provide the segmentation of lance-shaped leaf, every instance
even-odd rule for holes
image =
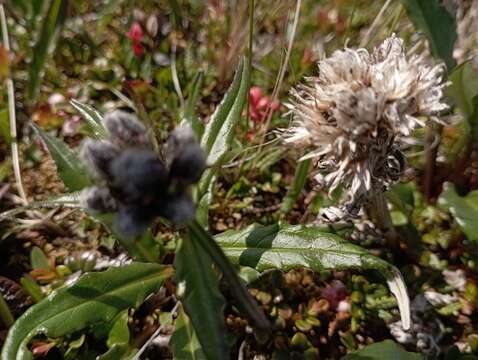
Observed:
[[[102,121],[103,119],[103,115],[93,108],[74,99],[70,101],[70,102],[73,107],[77,110],[86,122],[88,128],[94,136],[98,139],[104,140],[109,138],[109,134]]]
[[[145,263],[135,263],[119,268],[112,268],[104,272],[84,274],[77,282],[61,287],[46,298],[26,311],[15,323],[10,329],[1,354],[1,360],[32,360],[33,356],[28,347],[30,340],[40,334],[53,338],[61,337],[83,329],[92,324],[111,321],[120,312],[126,309],[139,306],[148,295],[158,290],[164,281],[173,275],[173,271],[171,267]]]
[[[195,112],[201,89],[204,77],[204,73],[200,70],[196,75],[192,84],[191,91],[186,104],[183,116],[183,122],[187,123],[193,130],[197,137],[197,139],[201,139],[202,135],[204,131],[204,125],[197,116]]]
[[[217,165],[228,150],[233,139],[235,127],[240,118],[242,110],[247,99],[247,94],[249,86],[249,68],[244,65],[244,60],[241,60],[236,71],[232,84],[206,126],[201,142],[202,146],[208,154],[208,164],[213,165]]]
[[[29,70],[29,78],[27,90],[28,97],[31,102],[34,102],[39,88],[48,56],[55,48],[56,40],[60,30],[66,18],[68,1],[66,0],[52,0],[51,2],[45,18],[42,22],[42,27],[37,41],[33,49],[33,58]]]
[[[422,31],[426,36],[429,42],[433,55],[443,60],[450,71],[455,66],[455,62],[452,55],[453,55],[454,44],[457,38],[456,27],[456,21],[443,5],[437,0],[401,0],[402,3],[406,10],[408,15],[416,28]]]
[[[218,242],[227,256],[236,264],[252,267],[259,271],[264,271],[270,269],[280,269],[285,271],[300,267],[307,267],[315,271],[330,270],[361,269],[372,269],[379,270],[385,277],[391,291],[397,300],[404,329],[408,329],[410,325],[410,307],[405,283],[398,269],[381,259],[371,254],[364,249],[320,228],[279,224],[264,226],[254,224],[238,231],[230,230],[215,236]]]
[[[46,145],[57,167],[59,176],[67,188],[71,191],[77,191],[91,185],[91,182],[88,176],[88,172],[75,151],[70,148],[66,143],[44,132],[39,127],[34,127],[38,134]]]
[[[233,141],[235,128],[240,119],[242,110],[246,102],[250,80],[250,74],[249,67],[244,65],[244,58],[239,64],[232,83],[227,92],[206,126],[201,141],[201,145],[208,155],[207,163],[213,167],[206,170],[203,175],[199,183],[197,193],[197,198],[199,205],[199,212],[206,216],[212,197],[211,192],[216,178],[215,174],[224,157],[229,150]]]
[[[227,334],[225,325],[224,316],[225,301],[218,287],[218,279],[212,268],[212,262],[209,256],[197,243],[194,238],[187,238],[183,240],[175,256],[176,278],[179,289],[184,289],[181,299],[187,313],[192,323],[203,351],[208,359],[229,359],[229,351],[226,339]]]

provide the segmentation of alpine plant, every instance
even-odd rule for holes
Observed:
[[[105,115],[104,123],[110,135],[110,140],[100,140],[86,139],[82,146],[80,154],[97,179],[97,185],[83,190],[80,199],[81,205],[93,213],[115,213],[113,228],[125,237],[134,237],[140,235],[151,223],[154,218],[160,216],[175,224],[182,224],[193,218],[195,211],[194,204],[188,190],[189,186],[198,181],[205,168],[205,154],[197,142],[191,129],[186,126],[180,126],[172,132],[162,149],[161,153],[154,152],[148,140],[146,128],[134,115],[119,110]]]
[[[423,121],[426,117],[438,122],[437,114],[448,107],[443,100],[443,88],[448,84],[443,82],[444,65],[429,66],[423,57],[416,55],[406,56],[403,40],[393,35],[371,52],[364,49],[349,49],[337,50],[330,57],[318,62],[319,76],[306,78],[306,82],[291,90],[291,100],[288,106],[292,115],[291,126],[283,132],[283,141],[293,148],[306,151],[302,159],[313,159],[317,171],[314,177],[320,187],[327,188],[330,195],[340,184],[347,193],[341,207],[324,209],[322,215],[325,219],[336,221],[342,218],[355,217],[368,198],[376,192],[383,192],[388,185],[397,181],[405,169],[405,157],[400,147],[415,127],[424,125]]]

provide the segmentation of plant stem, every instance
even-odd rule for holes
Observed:
[[[436,171],[436,159],[438,152],[439,145],[440,141],[435,141],[436,137],[440,135],[443,129],[443,125],[439,125],[429,124],[426,129],[426,141],[425,164],[425,170],[423,182],[424,186],[424,190],[425,196],[429,203],[435,194],[433,193],[434,187],[434,179]]]
[[[372,196],[369,201],[365,206],[367,213],[376,226],[381,230],[388,244],[391,249],[397,249],[399,245],[398,240],[398,234],[393,225],[389,209],[383,192],[379,192]]]
[[[244,284],[238,276],[236,271],[231,264],[220,247],[211,236],[196,220],[192,220],[187,226],[188,230],[192,236],[191,240],[198,241],[199,245],[206,251],[213,261],[219,268],[229,286],[230,291],[238,303],[240,309],[251,321],[257,328],[263,332],[268,333],[271,327],[270,323],[249,292]]]

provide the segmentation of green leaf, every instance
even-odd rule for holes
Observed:
[[[227,332],[224,320],[224,315],[225,301],[218,287],[218,280],[216,274],[213,272],[211,259],[197,243],[193,238],[185,237],[180,245],[179,249],[176,253],[175,257],[176,279],[179,289],[184,288],[184,293],[180,298],[188,315],[191,320],[200,343],[207,359],[229,359],[229,351],[226,336]]]
[[[381,342],[380,342],[369,345],[360,350],[351,352],[342,358],[342,360],[380,360],[384,359],[403,360],[423,360],[424,358],[421,354],[417,353],[408,352],[401,346],[391,340],[386,340]]]
[[[88,128],[91,132],[96,138],[101,140],[105,140],[109,138],[109,134],[102,122],[103,118],[103,115],[93,108],[74,99],[69,102],[77,110],[86,122]]]
[[[130,335],[128,324],[128,316],[129,310],[127,309],[117,315],[116,319],[114,321],[111,329],[108,335],[107,344],[108,348],[112,348],[116,344],[124,343],[127,344],[129,343]]]
[[[260,308],[247,289],[244,283],[239,277],[236,270],[232,265],[218,244],[212,237],[198,222],[193,220],[187,224],[188,232],[193,243],[198,245],[198,248],[204,250],[205,254],[209,255],[212,260],[222,272],[224,282],[227,283],[231,294],[235,300],[240,311],[244,313],[248,318],[251,325],[255,327],[255,331],[256,337],[261,337],[269,333],[271,325]]]
[[[456,21],[446,9],[438,0],[401,0],[402,3],[406,10],[408,15],[415,27],[423,32],[426,36],[429,42],[433,55],[443,60],[450,71],[455,66],[455,62],[452,56],[455,42],[457,38],[456,27]]]
[[[20,282],[25,291],[37,302],[41,301],[45,296],[44,296],[40,286],[32,279],[27,276],[25,276],[20,279]]]
[[[11,312],[9,307],[4,298],[3,294],[0,293],[0,320],[3,325],[7,328],[9,328],[14,322],[14,318]]]
[[[248,67],[244,65],[244,58],[239,64],[233,81],[223,99],[206,126],[201,142],[202,146],[208,154],[208,164],[213,165],[218,165],[228,150],[233,139],[235,127],[239,121],[243,107],[246,103],[250,76]]]
[[[478,241],[478,190],[471,191],[465,196],[458,195],[454,187],[451,183],[445,183],[443,186],[443,190],[438,200],[438,204],[451,212],[457,223],[461,229],[470,241]]]
[[[48,56],[54,49],[56,44],[56,40],[61,28],[66,20],[68,0],[52,0],[46,16],[42,22],[42,28],[33,50],[33,56],[29,71],[29,78],[27,88],[27,95],[31,103],[35,101],[39,88]]]
[[[393,204],[394,208],[401,212],[402,212],[409,220],[413,212],[415,206],[414,193],[415,190],[412,184],[394,184],[385,194],[387,199]]]
[[[197,139],[201,139],[202,135],[204,131],[204,125],[197,116],[195,112],[203,81],[204,77],[204,73],[200,70],[196,75],[192,84],[191,92],[185,107],[185,109],[183,117],[183,121],[187,122],[193,130],[197,137]]]
[[[213,198],[213,192],[214,186],[216,179],[216,175],[212,175],[213,171],[207,170],[208,174],[213,176],[210,178],[206,178],[205,181],[208,185],[201,197],[197,200],[196,218],[199,223],[203,226],[207,228],[209,224],[208,225],[209,217],[209,207],[212,202]]]
[[[270,269],[280,269],[285,271],[300,267],[307,267],[315,271],[355,269],[372,269],[379,270],[386,279],[391,291],[397,299],[404,328],[408,328],[410,323],[410,315],[409,300],[405,284],[400,273],[396,268],[385,261],[371,254],[364,249],[345,240],[334,234],[326,232],[321,228],[298,225],[293,226],[284,224],[278,224],[266,226],[254,224],[238,231],[230,230],[220,234],[215,237],[225,253],[233,263],[254,268],[261,272]]]
[[[72,356],[76,356],[75,350],[76,350],[80,349],[83,345],[85,341],[85,334],[82,334],[79,338],[73,341],[69,342],[67,350],[65,353],[65,358],[69,358]]]
[[[148,295],[159,289],[165,279],[173,275],[173,268],[156,264],[140,263],[134,263],[129,265],[117,268],[112,268],[104,272],[86,274],[73,284],[66,285],[56,290],[45,299],[28,309],[16,322],[8,333],[1,355],[1,360],[30,360],[34,358],[28,348],[29,341],[40,333],[51,338],[57,338],[83,329],[92,324],[111,321],[118,313],[126,309],[139,306]]]
[[[170,342],[174,355],[174,359],[181,360],[207,360],[202,350],[189,318],[181,308],[179,310],[179,315],[175,323],[175,329],[172,335]]]
[[[31,249],[30,256],[30,262],[33,270],[34,269],[42,269],[51,270],[49,262],[47,257],[44,253],[39,247],[35,246]]]
[[[284,200],[281,209],[282,212],[286,214],[290,212],[293,206],[297,200],[304,187],[306,183],[311,161],[310,159],[299,162],[295,171],[294,179]]]
[[[478,95],[478,73],[473,68],[471,61],[467,61],[460,65],[450,74],[449,78],[451,81],[451,86],[446,89],[447,94],[453,99],[467,117],[473,116],[474,111],[473,98]]]
[[[200,220],[203,224],[207,216],[210,203],[212,199],[212,191],[217,172],[234,139],[234,130],[240,119],[242,110],[246,102],[249,89],[250,78],[249,67],[244,65],[245,61],[243,58],[239,64],[232,82],[227,92],[206,126],[201,141],[201,145],[208,155],[207,163],[213,167],[206,170],[203,175],[199,183],[197,191],[197,198],[200,205]]]
[[[46,145],[57,167],[59,175],[67,188],[71,191],[77,191],[91,185],[91,182],[87,174],[87,170],[75,152],[71,149],[62,141],[44,132],[36,126],[35,129]]]

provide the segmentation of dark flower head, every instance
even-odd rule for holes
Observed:
[[[170,176],[184,185],[188,185],[198,181],[205,167],[206,159],[205,154],[200,146],[197,142],[194,134],[192,130],[189,126],[180,126],[172,132],[165,146],[165,159],[170,169]]]
[[[81,153],[82,158],[89,166],[99,182],[97,186],[85,189],[81,196],[82,205],[91,211],[98,213],[115,213],[114,229],[127,237],[133,237],[142,233],[157,215],[163,217],[175,224],[181,224],[193,218],[195,211],[194,205],[188,190],[188,186],[198,181],[205,168],[205,154],[197,142],[192,131],[187,127],[181,126],[172,133],[164,147],[162,156],[152,150],[146,135],[146,128],[134,115],[120,111],[115,111],[105,116],[104,123],[110,134],[109,141],[86,139],[82,146]]]

